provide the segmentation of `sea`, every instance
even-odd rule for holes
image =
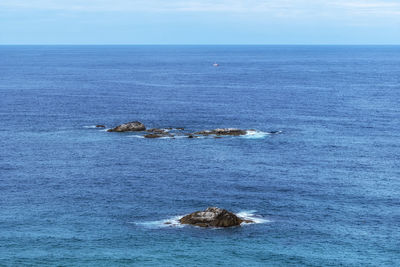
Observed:
[[[400,266],[400,46],[145,46],[0,46],[0,266]],[[144,138],[142,133],[118,133],[105,130],[129,121],[141,121],[148,128],[184,128],[186,133],[217,128],[253,129],[242,136],[188,138],[184,135],[155,139]],[[204,228],[180,225],[176,220],[181,216],[213,206],[224,208],[256,222],[232,228]],[[100,124],[106,128],[96,128]]]

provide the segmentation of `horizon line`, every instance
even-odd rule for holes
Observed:
[[[120,44],[106,43],[102,44],[88,43],[81,43],[83,44],[75,43],[70,44],[66,43],[58,43],[50,44],[42,43],[44,44],[37,43],[39,44],[33,43],[34,44],[27,43],[25,44],[0,44],[0,46],[400,46],[400,44],[372,44],[374,43],[368,44],[363,43],[357,44],[358,43],[350,44],[344,44],[346,43],[340,44],[341,43],[335,44],[324,43],[318,44],[311,44],[303,43],[295,44],[279,43],[273,44],[269,43],[263,44],[237,44],[233,43],[221,44],[196,44],[190,43],[184,44],[159,44],[155,43],[133,44]]]

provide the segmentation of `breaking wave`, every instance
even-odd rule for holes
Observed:
[[[87,126],[83,126],[83,128],[88,129],[96,129],[100,131],[106,131],[110,129],[111,128],[102,127],[98,127],[95,125],[91,125]]]
[[[236,215],[241,218],[244,219],[253,221],[256,224],[266,223],[271,222],[270,220],[266,219],[261,216],[256,214],[256,210],[249,210],[247,211],[242,211],[237,213]],[[250,223],[244,223],[247,224],[252,224]]]
[[[265,137],[271,133],[260,131],[256,131],[250,130],[248,131],[247,131],[246,135],[241,136],[244,138],[251,139],[260,139]]]
[[[180,228],[186,226],[179,223],[179,219],[185,215],[180,215],[182,216],[176,216],[168,219],[153,221],[144,222],[136,223],[134,224],[145,226],[143,227],[150,228],[157,228],[174,227],[178,227]]]

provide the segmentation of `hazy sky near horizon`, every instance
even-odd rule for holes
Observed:
[[[400,44],[400,0],[223,0],[62,0],[0,0],[0,44]]]

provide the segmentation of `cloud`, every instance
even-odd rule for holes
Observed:
[[[335,5],[345,10],[350,11],[354,14],[363,15],[400,15],[400,2],[386,1],[370,1],[367,0],[363,1],[339,1],[335,3]]]

